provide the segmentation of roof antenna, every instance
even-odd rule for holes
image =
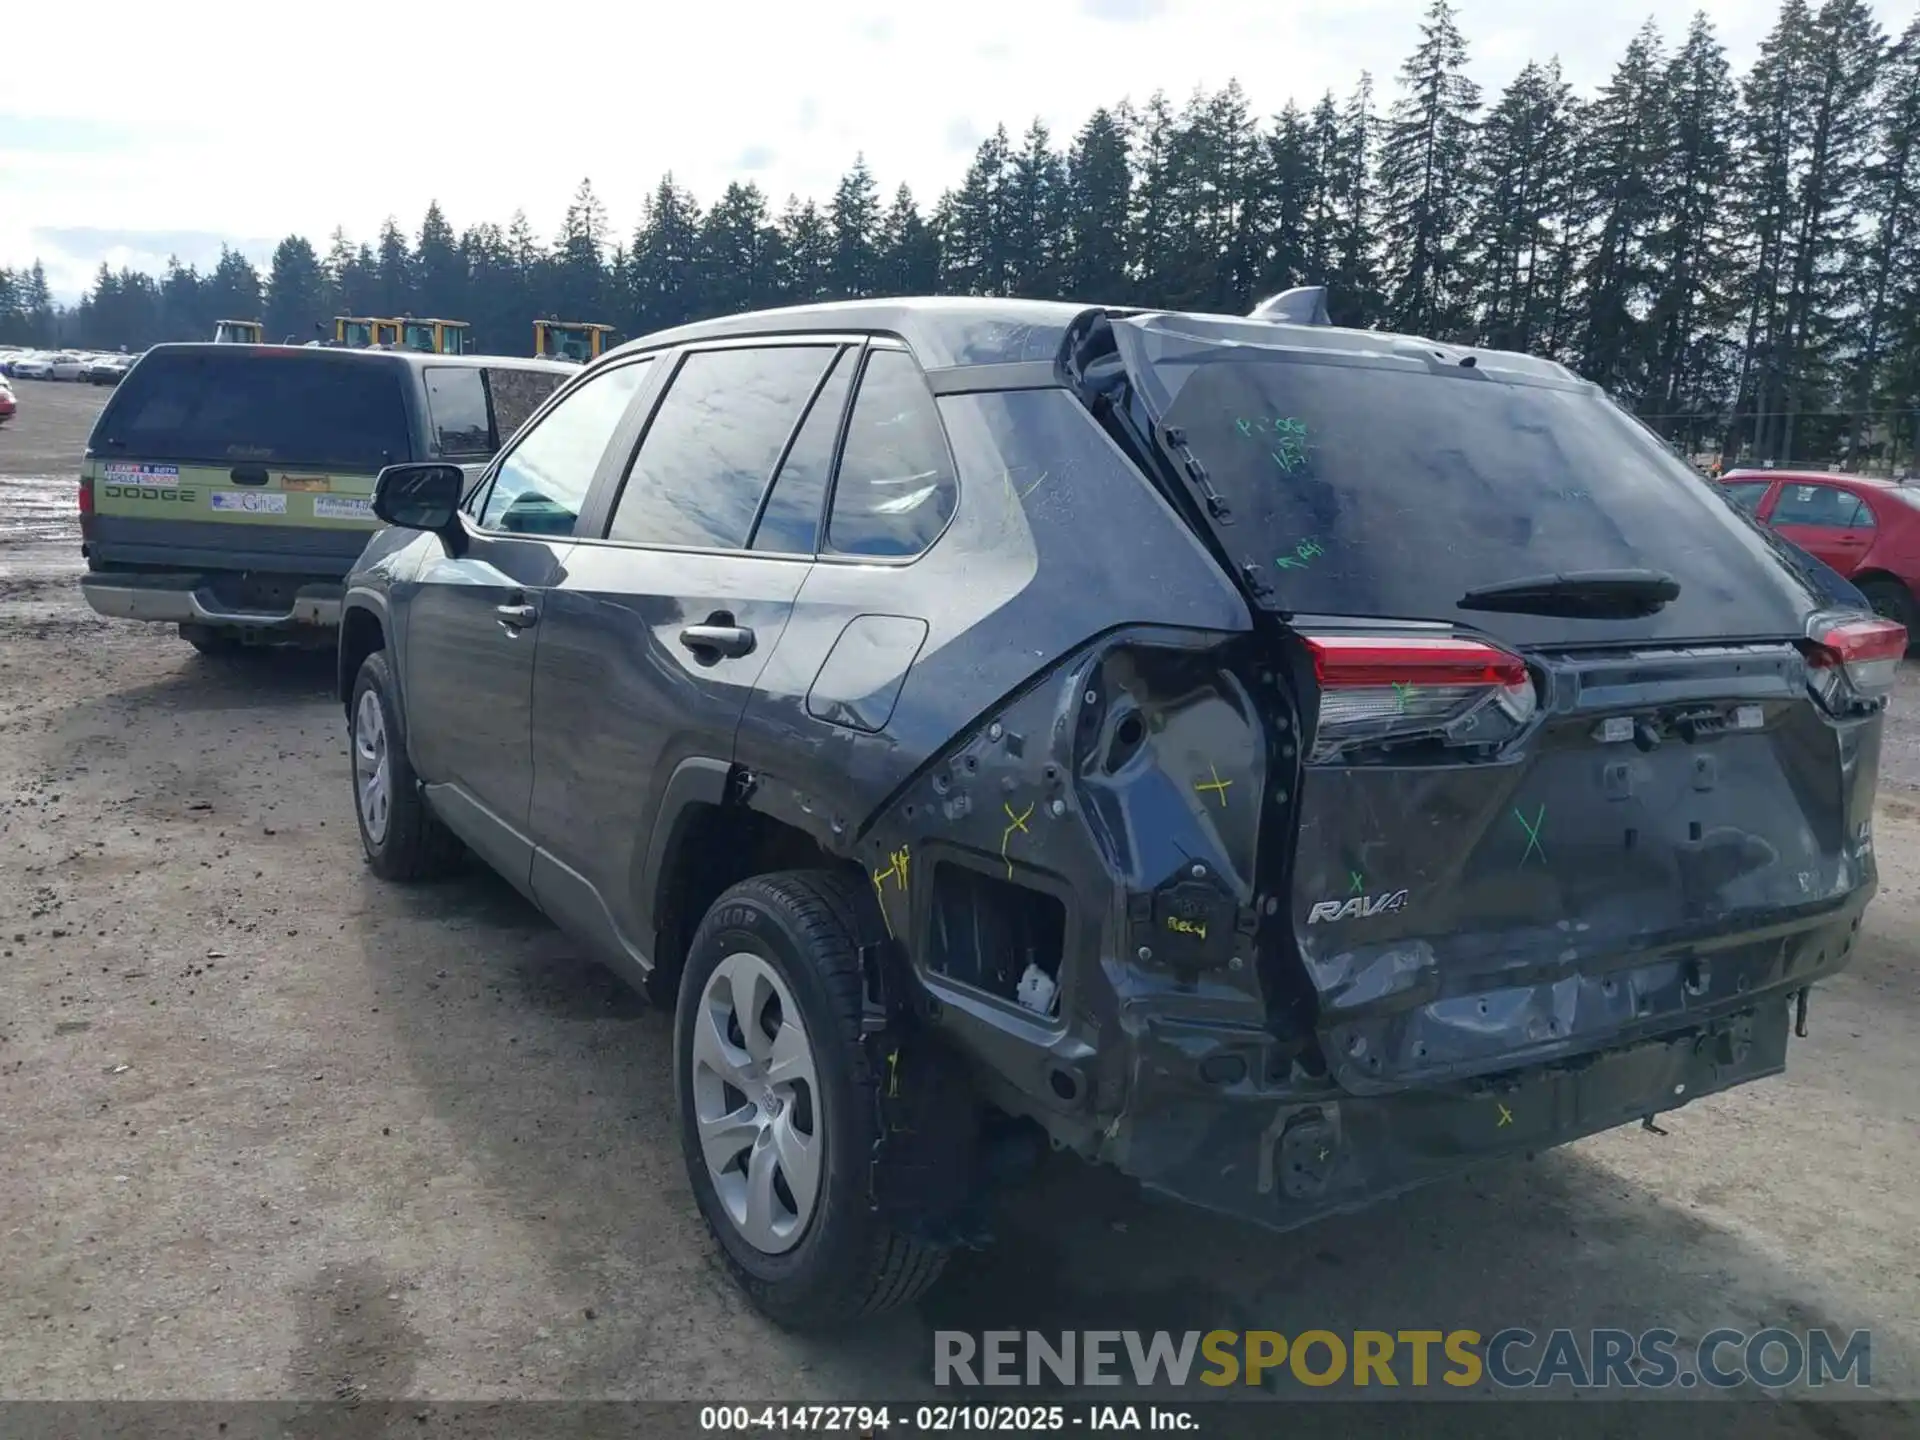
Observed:
[[[1249,314],[1248,318],[1277,323],[1330,326],[1331,321],[1327,305],[1327,286],[1299,286],[1279,293],[1261,302]]]

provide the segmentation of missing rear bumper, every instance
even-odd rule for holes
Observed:
[[[1357,1097],[1334,1089],[1320,1100],[1244,1087],[1231,1094],[1175,1089],[1142,1073],[1134,1106],[1109,1136],[1109,1156],[1146,1185],[1192,1203],[1278,1229],[1290,1229],[1335,1212],[1355,1209],[1490,1160],[1547,1149],[1784,1071],[1789,1022],[1788,1006],[1772,1001],[1684,1032],[1565,1062],[1442,1087]]]

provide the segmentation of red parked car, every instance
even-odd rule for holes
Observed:
[[[1880,615],[1914,629],[1920,610],[1915,598],[1920,592],[1920,489],[1884,479],[1826,472],[1738,469],[1727,472],[1719,481],[1735,504],[1854,583]]]

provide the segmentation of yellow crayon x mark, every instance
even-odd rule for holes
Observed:
[[[1504,1128],[1513,1122],[1513,1115],[1510,1109],[1502,1103],[1496,1102],[1499,1113],[1496,1128]]]
[[[1016,832],[1029,833],[1026,821],[1032,814],[1035,807],[1035,803],[1030,803],[1025,811],[1016,814],[1009,803],[1003,802],[1003,807],[1011,822],[1004,830],[1000,852],[1001,857],[1006,866],[1008,879],[1012,879],[1014,874],[1013,867],[1008,856],[1008,847],[1012,834]]]
[[[1198,791],[1212,790],[1218,793],[1221,808],[1226,808],[1227,804],[1226,791],[1233,782],[1229,780],[1223,780],[1219,777],[1216,764],[1209,762],[1209,769],[1213,779],[1208,782],[1196,782],[1194,788]]]

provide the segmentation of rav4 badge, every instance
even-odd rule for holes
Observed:
[[[1328,900],[1314,903],[1308,917],[1308,924],[1339,921],[1355,918],[1370,918],[1383,914],[1397,912],[1408,902],[1409,892],[1406,888],[1373,896],[1361,895],[1344,900]]]

